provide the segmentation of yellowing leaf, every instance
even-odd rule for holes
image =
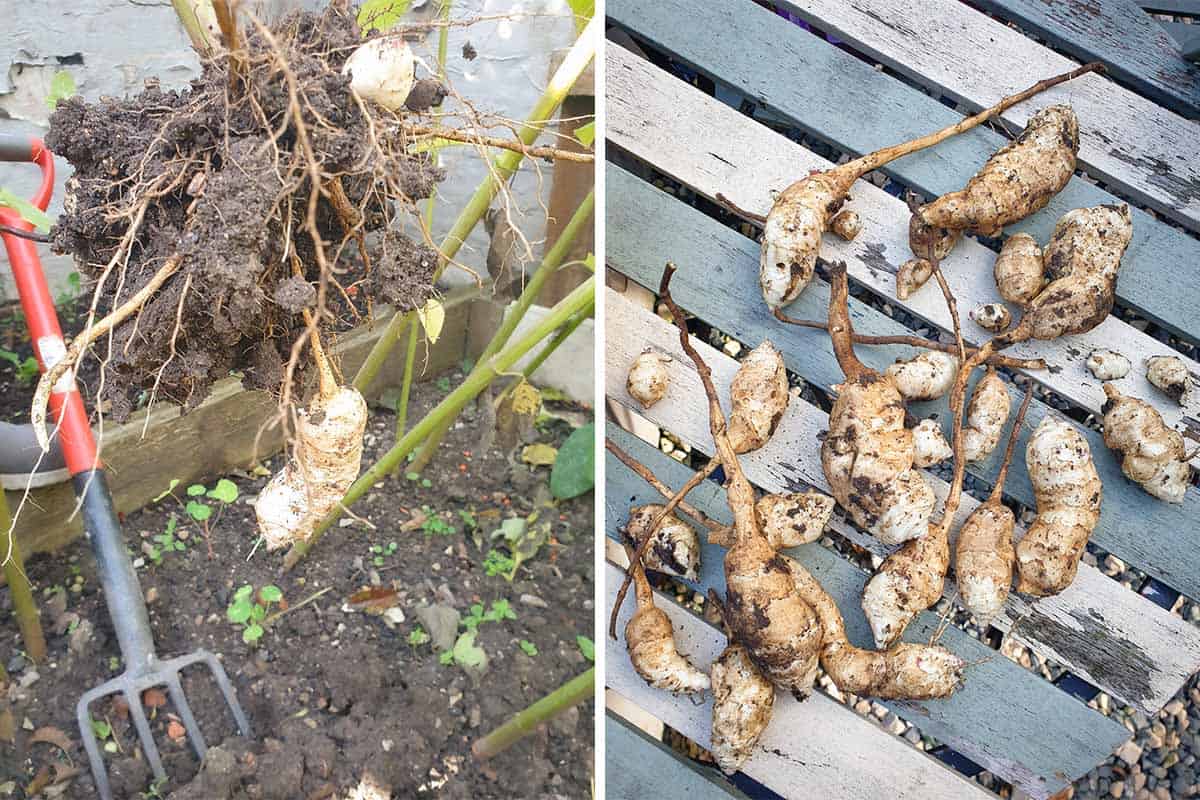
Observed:
[[[521,457],[523,461],[535,466],[549,466],[554,464],[557,457],[557,449],[552,446],[541,443],[536,443],[527,446],[523,449]]]
[[[417,313],[429,343],[436,343],[442,330],[445,319],[445,310],[439,302],[431,298]]]
[[[538,389],[523,379],[515,388],[512,395],[512,409],[515,414],[529,416],[535,415],[541,407],[541,394]]]

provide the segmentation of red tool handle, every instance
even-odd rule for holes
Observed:
[[[65,356],[66,349],[53,300],[34,243],[21,237],[0,233],[9,259],[37,360],[43,373]],[[81,396],[75,384],[73,372],[69,371],[53,388],[49,401],[51,418],[56,423],[68,471],[73,475],[100,467],[95,443]],[[33,204],[43,211],[47,208],[54,185],[54,157],[39,138],[3,136],[0,140],[0,160],[34,162],[42,169],[42,183],[32,199]],[[0,223],[32,232],[33,226],[12,209],[0,208]]]

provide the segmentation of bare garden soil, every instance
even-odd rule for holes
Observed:
[[[116,796],[208,800],[341,798],[368,772],[396,797],[481,798],[582,798],[590,795],[593,703],[577,707],[486,765],[470,756],[470,742],[590,666],[576,639],[593,631],[593,494],[548,508],[548,468],[532,468],[497,451],[478,452],[486,417],[469,410],[449,434],[422,480],[390,477],[352,509],[359,520],[331,531],[289,575],[279,575],[281,554],[258,549],[252,499],[267,481],[265,475],[232,474],[241,496],[209,521],[209,540],[172,497],[123,518],[125,535],[133,556],[146,562],[139,570],[159,653],[165,657],[203,648],[220,654],[254,729],[253,741],[239,738],[214,683],[202,669],[185,675],[184,688],[211,749],[201,771],[166,702],[146,694],[153,730],[172,781],[150,795],[151,777],[125,709],[107,699],[93,707],[93,716],[109,723],[120,752],[106,757]],[[20,792],[54,765],[78,768],[77,777],[50,790],[69,798],[91,798],[94,791],[73,713],[79,694],[123,669],[87,543],[81,539],[63,552],[32,558],[27,568],[41,602],[50,651],[46,664],[32,665],[19,655],[19,641],[10,614],[2,614],[9,684],[0,733],[15,740],[0,742],[0,784],[14,780]],[[411,645],[419,605],[443,603],[466,615],[471,604],[490,605],[507,599],[517,618],[479,624],[477,644],[488,654],[489,670],[477,681],[454,664],[444,665],[429,643]],[[540,520],[552,521],[551,542],[521,567],[513,582],[485,573],[486,538],[506,517],[525,517],[540,506]],[[329,586],[327,594],[278,618],[253,648],[225,615],[236,588],[276,584],[290,608]],[[376,410],[368,423],[363,465],[372,461],[394,441],[394,415]],[[351,607],[348,597],[370,586],[398,591],[390,619]],[[155,566],[143,548],[167,528],[174,514],[185,550],[165,554]],[[411,420],[442,399],[445,383],[415,386]],[[572,430],[567,422],[555,419],[538,429],[537,440],[558,446]],[[409,525],[426,507],[446,524]],[[43,740],[56,729],[69,739],[67,752]],[[0,608],[12,610],[6,588],[0,591]],[[479,534],[472,534],[460,511],[474,518]],[[265,465],[273,472],[281,465],[278,455]],[[171,478],[169,465],[163,465],[164,490]]]

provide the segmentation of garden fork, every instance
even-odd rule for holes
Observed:
[[[109,800],[113,797],[89,710],[92,703],[107,695],[123,695],[142,747],[157,781],[167,778],[141,700],[143,690],[165,685],[198,759],[204,757],[206,744],[185,696],[180,679],[181,669],[196,664],[206,664],[211,670],[243,736],[251,736],[249,724],[223,667],[214,655],[202,650],[163,662],[156,656],[148,614],[139,582],[126,548],[87,416],[71,371],[56,383],[50,398],[51,419],[56,422],[64,456],[80,503],[85,531],[95,554],[100,582],[126,669],[121,675],[83,694],[77,706],[78,723],[100,798]],[[34,244],[23,233],[33,232],[33,226],[14,211],[0,207],[0,229],[42,373],[64,357],[66,350],[54,305]],[[53,156],[38,139],[0,135],[0,161],[32,161],[42,168],[42,182],[31,203],[45,211],[54,185]]]

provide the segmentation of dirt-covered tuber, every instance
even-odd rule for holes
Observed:
[[[990,303],[981,305],[970,312],[970,318],[982,328],[994,333],[999,333],[1008,329],[1012,321],[1011,313],[1003,303]]]
[[[906,300],[911,294],[924,285],[933,274],[933,263],[925,258],[914,258],[903,263],[897,272],[896,283],[896,289],[897,299]]]
[[[1099,519],[1103,487],[1095,469],[1087,440],[1068,422],[1047,414],[1026,445],[1026,468],[1035,493],[1037,516],[1016,549],[1019,577],[1016,591],[1036,596],[1045,596],[1061,593],[1073,580],[1086,543]]]
[[[764,495],[755,502],[755,511],[760,530],[774,549],[785,549],[816,541],[828,523],[835,505],[834,499],[817,491]],[[733,528],[728,527],[710,532],[708,539],[709,543],[729,547],[734,543]]]
[[[1146,360],[1146,375],[1149,382],[1184,406],[1191,405],[1197,394],[1194,382],[1185,362],[1176,356],[1152,356]]]
[[[672,624],[666,613],[655,606],[652,588],[640,564],[634,560],[631,565],[635,589],[637,609],[625,627],[626,644],[634,669],[651,687],[677,693],[695,694],[707,690],[710,685],[709,676],[694,667],[677,649]]]
[[[1184,440],[1180,433],[1166,425],[1158,411],[1148,403],[1140,399],[1124,395],[1110,382],[1102,385],[1107,398],[1103,408],[1104,440],[1106,445],[1121,457],[1122,472],[1126,477],[1140,485],[1146,492],[1159,499],[1174,503],[1182,503],[1189,484],[1190,472]]]
[[[769,440],[786,409],[789,398],[787,374],[781,353],[769,340],[765,340],[753,349],[741,363],[731,385],[731,412],[728,427],[728,434],[736,452],[743,453],[760,448]]]
[[[656,531],[650,544],[643,555],[643,563],[646,569],[691,580],[696,580],[700,561],[700,548],[698,538],[693,528],[673,514],[668,514]],[[631,543],[635,546],[641,541],[656,518],[663,512],[665,507],[659,504],[649,504],[631,508],[625,532]]]
[[[1024,233],[1016,233],[1009,237],[1004,243],[994,263],[993,274],[999,293],[1003,299],[1020,306],[1025,306],[1039,293],[1046,283],[1042,249],[1038,243],[1031,235]]]
[[[914,453],[914,466],[923,469],[943,461],[952,455],[952,448],[945,438],[940,425],[934,419],[926,419],[919,422],[913,429]]]
[[[964,458],[968,463],[981,460],[989,455],[995,449],[1011,408],[1011,399],[1003,380],[994,369],[989,369],[985,375],[977,384],[968,405],[966,423],[964,430]]]
[[[745,647],[731,640],[710,667],[710,676],[713,698],[710,749],[719,767],[728,775],[738,771],[750,756],[771,720],[775,696],[775,688],[756,666]],[[724,609],[711,588],[708,595],[724,615]]]
[[[1094,377],[1103,381],[1115,380],[1126,376],[1131,368],[1131,363],[1128,358],[1121,354],[1111,350],[1097,349],[1090,353],[1085,365]]]
[[[638,401],[644,409],[648,409],[665,397],[669,383],[669,375],[665,365],[672,359],[664,354],[648,349],[635,359],[628,373],[626,388],[631,397]]]
[[[855,212],[851,210],[843,210],[834,217],[831,222],[831,229],[834,234],[846,241],[851,241],[855,239],[862,230],[862,222],[860,216]]]
[[[906,400],[928,401],[944,396],[953,383],[959,365],[956,357],[951,354],[937,350],[927,350],[914,357],[899,361],[887,367],[885,374],[892,379],[896,387]]]

